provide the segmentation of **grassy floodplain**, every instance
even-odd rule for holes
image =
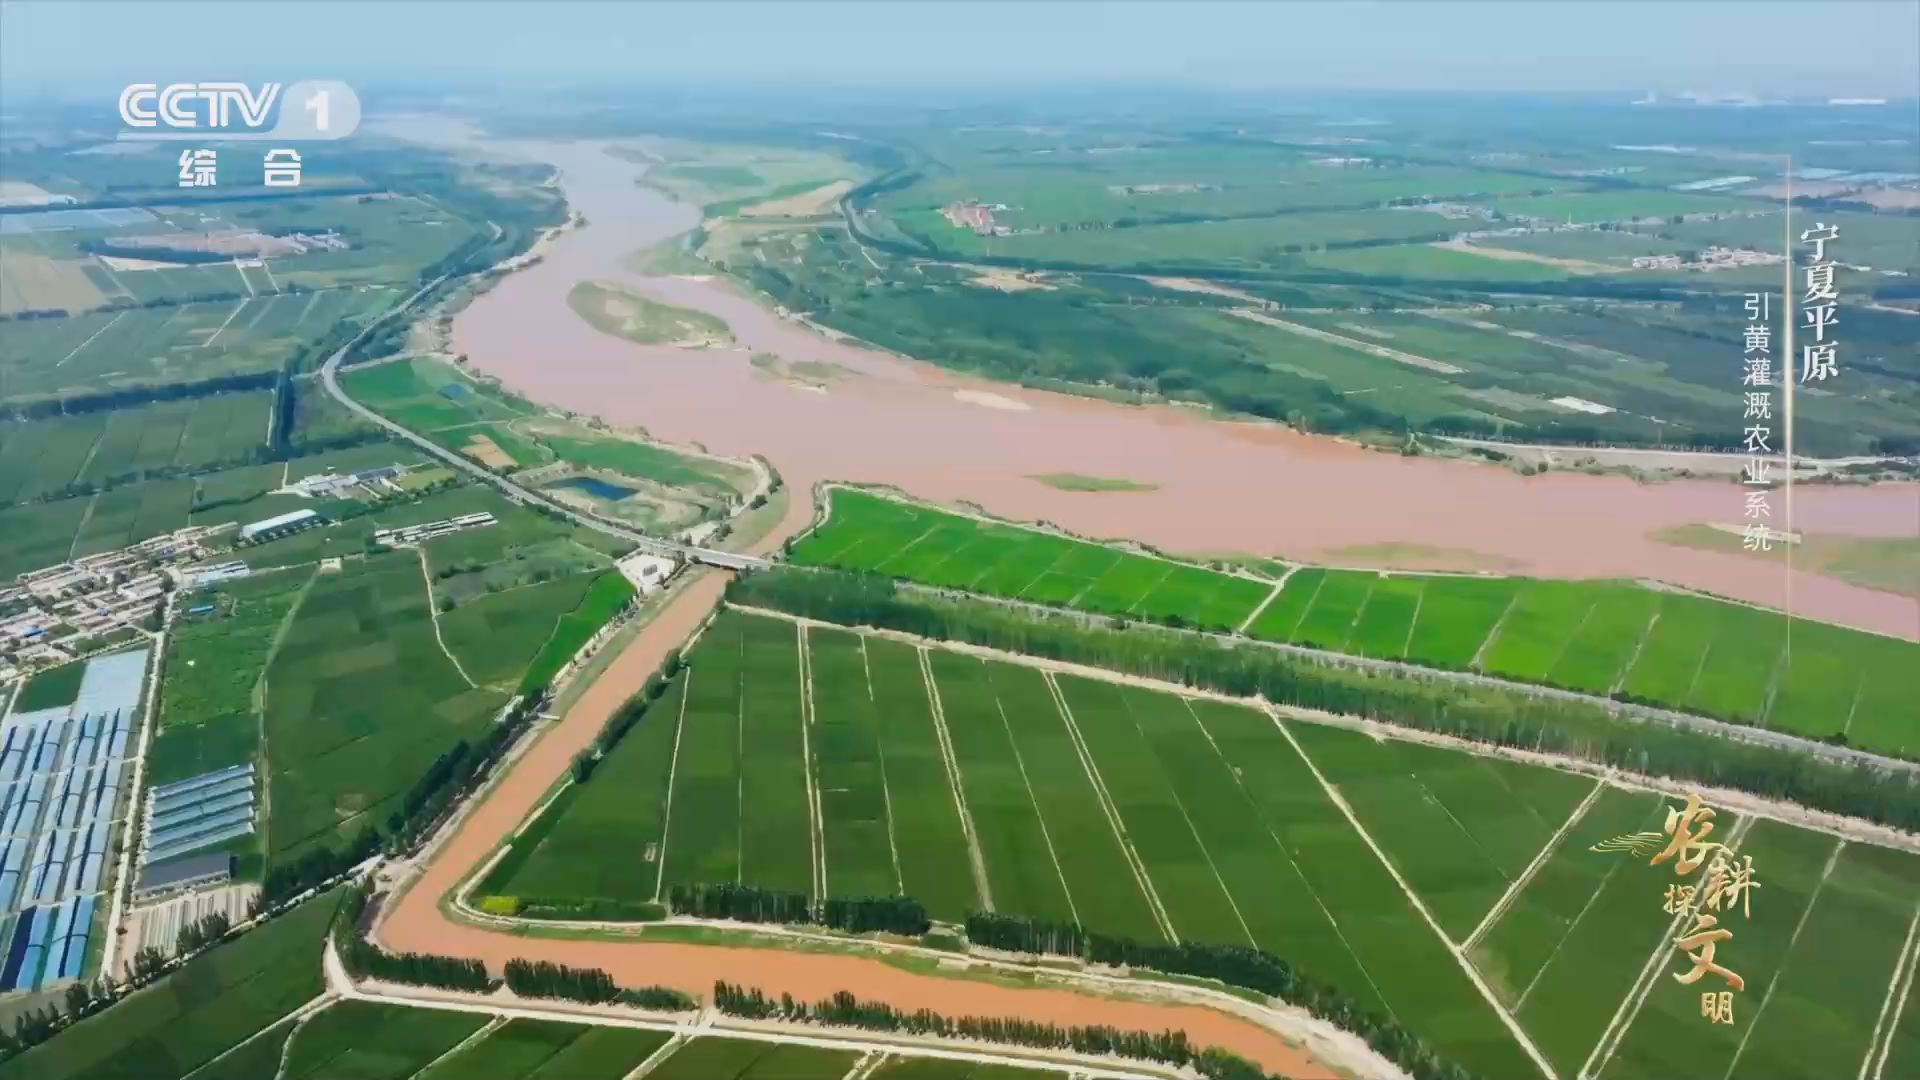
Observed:
[[[1590,843],[1657,825],[1668,799],[1544,767],[1270,716],[1239,704],[1177,696],[838,629],[727,610],[702,637],[680,677],[586,783],[566,788],[482,886],[481,893],[589,905],[614,918],[653,898],[657,881],[738,880],[806,890],[802,868],[766,860],[750,789],[764,799],[803,799],[808,774],[823,796],[820,835],[792,832],[796,851],[823,850],[829,896],[903,890],[946,920],[986,907],[1135,938],[1256,945],[1339,987],[1365,1008],[1395,1016],[1450,1057],[1487,1076],[1533,1076],[1536,1070],[1495,1010],[1506,1008],[1561,1075],[1573,1075],[1595,1047],[1661,940],[1658,873],[1639,862],[1590,853]],[[1757,894],[1754,925],[1740,936],[1752,1014],[1762,981],[1784,972],[1769,1013],[1828,1033],[1825,1051],[1792,1050],[1786,1076],[1819,1080],[1839,1058],[1865,1054],[1899,947],[1913,921],[1920,855],[1847,843],[1808,923],[1823,936],[1788,942],[1836,839],[1776,822],[1758,821],[1741,846],[1780,888]],[[1619,1075],[1689,1075],[1698,1063],[1659,1030],[1698,1005],[1659,988],[1612,1040]],[[771,696],[783,728],[796,668],[810,675],[811,754],[750,714]],[[1873,972],[1842,991],[1823,970]],[[609,835],[635,857],[606,860]],[[928,739],[936,746],[916,757],[895,750]],[[1491,1001],[1467,978],[1466,963],[1485,980]],[[976,850],[987,889],[971,889]],[[1836,995],[1852,1003],[1844,1012],[1816,1004]],[[664,845],[665,875],[650,856]]]
[[[1240,628],[1252,638],[1554,686],[1820,738],[1841,738],[1866,750],[1910,756],[1920,752],[1920,732],[1910,720],[1910,702],[1920,698],[1920,645],[1801,619],[1793,623],[1792,649],[1787,649],[1788,620],[1781,613],[1625,581],[1554,581],[1484,576],[1298,568],[1273,595],[1275,584],[1027,528],[979,519],[837,486],[831,489],[826,522],[792,546],[791,561],[876,574],[1036,603],[1217,630]]]

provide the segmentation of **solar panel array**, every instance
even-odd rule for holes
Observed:
[[[112,829],[148,655],[144,649],[89,661],[74,705],[12,715],[0,731],[0,968],[0,991],[42,987],[59,980],[77,978],[83,967],[106,866]]]

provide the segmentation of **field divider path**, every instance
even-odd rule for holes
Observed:
[[[1093,761],[1091,753],[1052,671],[1045,671],[1043,677],[1095,792],[1103,812],[1147,902],[1168,941],[1178,945],[1181,941],[1141,859],[1130,839],[1116,805]]]
[[[156,734],[160,675],[165,655],[168,633],[174,613],[175,594],[169,593],[160,607],[161,628],[153,640],[139,738],[133,756],[129,792],[139,793],[142,789],[148,756]],[[100,970],[102,975],[118,978],[115,968],[116,954],[121,942],[120,930],[131,888],[129,876],[135,851],[138,845],[134,831],[140,817],[136,803],[123,812],[119,856],[112,881],[113,889]],[[11,695],[4,710],[0,710],[0,721],[11,716],[19,698],[17,693]]]
[[[1643,629],[1631,653],[1621,667],[1608,689],[1608,696],[1616,695],[1623,689],[1629,674],[1634,668],[1660,621],[1664,599],[1663,595],[1662,603],[1656,604],[1647,624]]]
[[[1914,930],[1920,930],[1920,903],[1914,903],[1914,917],[1907,922],[1907,940],[1901,941],[1901,949],[1893,961],[1893,978],[1887,979],[1887,995],[1880,1005],[1880,1017],[1874,1021],[1874,1033],[1866,1041],[1866,1056],[1860,1059],[1859,1080],[1868,1080],[1868,1074],[1879,1075],[1874,1068],[1874,1051],[1880,1051],[1880,1064],[1884,1069],[1888,1051],[1893,1043],[1893,1034],[1901,1025],[1901,1006],[1905,1001],[1905,994],[1901,994],[1901,982],[1906,981],[1908,993],[1912,988],[1912,968],[1914,964]],[[1884,1050],[1880,1041],[1880,1031],[1888,1035]],[[1893,1016],[1893,1022],[1886,1024],[1889,1013]]]
[[[1249,628],[1264,610],[1278,597],[1288,581],[1299,569],[1298,564],[1289,567],[1281,577],[1276,581],[1266,597],[1257,605],[1235,629],[1236,634],[1245,635]]]
[[[207,340],[201,344],[200,348],[209,348],[213,343],[245,308],[253,300],[250,294],[249,298],[241,300],[235,308]],[[251,295],[251,286],[249,283],[248,288]],[[242,280],[246,281],[243,273]]]
[[[639,1080],[652,1072],[682,1047],[693,1036],[681,1031],[675,1031],[668,1040],[629,1071],[619,1080]]]
[[[967,843],[969,863],[983,911],[991,912],[995,910],[989,881],[975,826],[966,802],[957,756],[952,744],[926,647],[922,645],[915,650],[925,684],[937,741],[946,767],[951,789]]]
[[[1869,1080],[1869,1066],[1871,1066],[1871,1080],[1882,1080],[1887,1061],[1907,1003],[1911,997],[1916,978],[1920,973],[1920,927],[1920,903],[1917,903],[1900,959],[1896,964],[1888,994],[1859,1074],[1859,1080]],[[1883,1042],[1879,1036],[1884,1023],[1886,1036]],[[1877,1061],[1874,1052],[1876,1042],[1880,1045]]]
[[[815,711],[807,627],[803,624],[795,624],[796,645],[802,707],[801,728],[805,785],[809,814],[813,897],[823,902],[828,896],[827,883],[826,849],[820,790],[817,781],[817,764],[811,752],[810,729],[815,725]]]
[[[885,740],[876,728],[875,735],[875,744],[881,776],[881,786],[885,811],[890,857],[896,880],[896,892],[905,896],[904,878],[899,855],[889,780],[887,774]],[[878,705],[872,683],[870,662],[866,645],[866,635],[862,634],[859,638],[862,663],[870,703]]]
[[[1231,890],[1220,873],[1212,855],[1170,777],[1166,784],[1167,790],[1215,879],[1240,925],[1250,947],[1259,948],[1259,943],[1246,921]],[[1137,733],[1156,765],[1159,760],[1152,743],[1124,694],[1120,698]],[[1064,694],[1061,701],[1064,708]],[[1191,715],[1190,704],[1187,708]]]
[[[53,366],[57,368],[70,360],[124,317],[129,312],[123,311],[79,344],[62,359]]]
[[[1275,831],[1270,820],[1262,820],[1264,830],[1324,917],[1391,1019],[1401,1022],[1381,988],[1346,936],[1333,912],[1301,869],[1292,851]],[[1191,697],[1181,697],[1182,701],[1198,729],[1221,762],[1232,773],[1235,784],[1248,804],[1249,810],[1264,819],[1265,815],[1259,814],[1240,769],[1232,764],[1193,708]]]
[[[661,837],[656,860],[656,887],[653,896],[654,902],[659,902],[664,886],[664,872],[667,861],[673,801],[672,797],[681,743],[683,738],[686,704],[691,695],[691,683],[695,675],[695,667],[688,665],[684,673],[686,683],[682,686],[680,708],[676,721],[674,744],[670,759],[666,790],[667,795],[663,812]]]
[[[1011,752],[1023,782],[1023,786],[1040,826],[1041,834],[1076,925],[1084,925],[1078,912],[1071,889],[1059,860],[1045,816],[1035,793],[1010,721],[996,688],[995,695],[996,711],[1001,719]]]
[[[1269,708],[1269,718],[1305,764],[1323,790],[1400,888],[1408,901],[1450,953],[1460,968],[1501,1020],[1522,1050],[1531,1058],[1546,1080],[1560,1080],[1552,1065],[1486,983],[1460,947],[1452,942],[1441,928],[1429,910],[1364,827],[1337,787],[1328,781],[1285,723]]]
[[[508,1018],[496,1015],[490,1019],[478,1029],[417,1069],[412,1076],[426,1075],[433,1067],[457,1054],[464,1049],[481,1041],[498,1029],[510,1022]],[[290,1048],[294,1040],[290,1037],[287,1044]]]
[[[423,584],[426,592],[427,606],[436,641],[441,651],[449,660],[470,689],[477,689],[477,685],[461,664],[459,660],[444,642],[438,618],[439,614],[433,587],[431,574],[424,547],[420,547],[416,549],[421,569]]]
[[[1630,986],[1595,1046],[1577,1074],[1576,1080],[1587,1080],[1599,1076],[1627,1034],[1663,969],[1662,963],[1673,948],[1673,942],[1689,912],[1683,909],[1675,914],[1659,938],[1634,983]],[[1730,834],[1727,843],[1728,848],[1736,847],[1756,819],[1753,815],[1743,815]]]
[[[1846,840],[1838,840],[1824,866],[1820,877],[1790,936],[1786,947],[1762,994],[1760,1003],[1745,1026],[1742,1036],[1723,1074],[1723,1080],[1730,1080],[1747,1046],[1778,986],[1781,972],[1788,964],[1803,930],[1815,908],[1836,864],[1847,845]]]
[[[1507,621],[1518,604],[1521,590],[1516,590],[1502,611],[1500,616],[1489,629],[1466,666],[1470,671],[1479,672],[1483,670],[1481,665],[1490,646],[1499,639]]]
[[[1606,778],[1597,779],[1594,787],[1550,838],[1520,875],[1510,883],[1508,888],[1483,919],[1459,946],[1464,951],[1470,951],[1486,932],[1496,924],[1517,896],[1557,849],[1567,833],[1579,822],[1608,786]]]
[[[923,649],[937,649],[962,655],[1023,665],[1034,669],[1183,696],[1272,711],[1306,722],[1363,733],[1370,737],[1456,750],[1481,758],[1548,767],[1607,781],[1611,787],[1665,797],[1673,796],[1677,787],[1657,778],[1621,771],[1581,758],[1567,758],[1536,749],[1500,746],[1355,715],[1273,703],[1257,695],[1248,697],[1070,661],[1049,659],[961,641],[934,639],[903,631],[864,627],[862,634]],[[1718,805],[1747,816],[1756,816],[1837,837],[1859,840],[1908,852],[1920,853],[1920,840],[1910,833],[1729,788],[1707,788],[1701,790]],[[748,604],[728,604],[733,609],[765,617],[840,629],[839,624]],[[1311,653],[1296,647],[1257,643],[1262,646]]]

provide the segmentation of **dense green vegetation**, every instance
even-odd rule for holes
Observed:
[[[1539,698],[1517,690],[1441,684],[1414,677],[1374,675],[1191,635],[1137,626],[1123,630],[974,602],[900,593],[891,582],[869,576],[790,570],[755,575],[733,586],[737,601],[846,624],[877,626],[1049,658],[1066,659],[1244,696],[1259,694],[1271,702],[1355,715],[1489,743],[1536,748],[1654,776],[1734,788],[1907,828],[1920,827],[1920,787],[1906,771],[1843,766],[1789,750],[1727,740],[1701,731],[1625,719],[1595,705]]]
[[[1778,285],[1771,267],[1707,268],[1700,257],[1712,247],[1775,252],[1786,225],[1762,178],[1722,193],[1673,190],[1728,166],[1691,151],[1667,156],[1638,145],[1647,116],[1588,116],[1592,129],[1544,131],[1512,111],[1497,110],[1471,130],[1402,101],[1351,147],[1328,139],[1327,118],[1242,116],[1227,130],[1182,119],[1031,127],[987,123],[868,132],[883,144],[837,149],[882,172],[843,199],[841,220],[766,227],[733,201],[709,200],[694,253],[791,310],[891,350],[1010,380],[1192,401],[1318,431],[1467,432],[1527,440],[1735,447],[1742,436],[1710,357],[1739,356],[1741,290]],[[1819,453],[1897,452],[1913,444],[1916,354],[1900,318],[1854,307],[1862,329],[1847,386],[1800,409],[1800,439]],[[1914,271],[1912,217],[1860,208],[1800,208],[1797,220],[1837,220],[1856,243],[1862,293],[1909,288],[1879,273]],[[1690,118],[1671,138],[1718,145],[1728,134]],[[1610,326],[1615,343],[1592,348],[1583,327],[1596,320]],[[1538,322],[1522,340],[1502,325],[1507,311]],[[1314,337],[1280,324],[1313,311]],[[1641,255],[1675,256],[1674,265],[1634,268]],[[1830,140],[1800,149],[1803,156],[1833,157]],[[1744,132],[1754,144],[1808,135]]]
[[[191,960],[178,971],[56,1034],[52,1039],[0,1064],[0,1078],[7,1080],[58,1077],[62,1080],[176,1080],[319,994],[324,989],[319,955],[339,897],[335,892],[314,899]]]
[[[1205,569],[1027,528],[992,522],[843,487],[833,487],[826,522],[791,546],[791,560],[1061,607],[1220,631],[1241,630],[1253,638],[1450,670],[1473,671],[1783,731],[1897,756],[1920,754],[1920,732],[1910,720],[1910,702],[1920,697],[1920,646],[1898,639],[1797,619],[1776,612],[1630,582],[1566,581],[1300,568],[1280,586],[1239,573]]]
[[[1271,582],[949,512],[844,487],[830,488],[827,523],[791,546],[794,563],[863,571],[1026,601],[1220,630],[1234,630],[1274,590]]]

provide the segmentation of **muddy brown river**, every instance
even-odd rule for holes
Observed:
[[[566,197],[589,223],[558,238],[537,266],[511,274],[456,317],[455,345],[477,368],[536,400],[730,455],[763,454],[797,488],[828,479],[889,484],[929,500],[971,502],[1006,518],[1049,521],[1087,536],[1127,538],[1182,552],[1239,552],[1342,563],[1338,550],[1356,545],[1405,544],[1460,551],[1461,569],[1492,562],[1517,572],[1544,576],[1649,578],[1920,640],[1920,601],[1802,572],[1789,579],[1780,568],[1738,556],[1661,545],[1649,534],[1686,523],[1739,520],[1740,489],[1727,481],[1639,482],[1623,477],[1557,472],[1530,478],[1484,463],[1395,456],[1265,423],[1219,421],[1179,407],[1126,406],[956,376],[927,363],[832,339],[776,313],[721,280],[641,276],[623,268],[623,257],[695,226],[699,211],[634,183],[644,168],[586,142],[476,143],[470,130],[409,122],[401,132],[556,165]],[[741,348],[696,350],[643,346],[596,331],[568,309],[567,292],[583,280],[610,280],[726,320]],[[1879,537],[1920,535],[1920,484],[1797,488],[1794,527],[1816,533]],[[748,361],[751,352],[837,364],[859,374],[834,380],[826,392],[770,377]],[[1068,493],[1030,478],[1063,472],[1122,478],[1158,486],[1153,491]]]

